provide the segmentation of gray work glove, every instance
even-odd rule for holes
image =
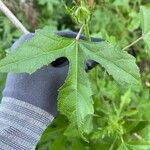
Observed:
[[[3,97],[0,106],[0,148],[10,150],[35,150],[38,142],[42,134],[47,127],[53,120],[57,113],[57,99],[58,91],[59,87],[63,84],[65,79],[67,75],[68,69],[69,68],[68,61],[64,58],[60,58],[47,66],[45,66],[38,70],[34,73],[30,75],[26,73],[22,73],[18,74],[10,73],[8,74],[6,83],[5,88],[3,92]],[[13,44],[12,49],[16,49],[19,45],[32,38],[35,34],[25,34],[18,40]],[[76,33],[68,32],[59,32],[58,34],[72,38],[76,38]],[[92,61],[89,61],[85,68],[87,70],[93,67],[96,63]],[[93,41],[97,41],[97,39],[93,39]],[[81,38],[85,38],[83,35]]]
[[[17,99],[26,102],[42,109],[48,112],[53,116],[56,116],[57,112],[57,99],[58,91],[59,87],[63,84],[68,72],[68,61],[64,58],[60,58],[53,62],[53,63],[43,67],[34,73],[30,75],[26,73],[22,73],[18,74],[10,73],[8,74],[5,88],[3,92],[3,97],[9,97]],[[12,45],[12,49],[16,49],[18,46],[32,38],[35,35],[31,33],[24,35]],[[77,34],[73,32],[65,32],[61,31],[56,34],[70,38],[75,38]],[[97,64],[93,61],[89,61],[86,66],[85,68],[86,70],[90,69],[96,65]],[[96,38],[92,38],[93,43],[94,42],[98,42],[102,40]],[[85,36],[81,35],[80,39],[85,39]]]

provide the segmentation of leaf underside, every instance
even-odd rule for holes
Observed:
[[[97,62],[106,69],[109,74],[112,75],[115,80],[122,84],[137,84],[140,76],[138,67],[136,65],[134,57],[133,57],[126,52],[120,50],[116,50],[115,46],[114,46],[107,42],[93,43],[81,40],[77,41],[74,39],[65,38],[57,35],[46,29],[36,31],[35,36],[30,40],[19,47],[13,52],[7,55],[4,59],[0,61],[0,72],[13,72],[17,73],[26,72],[31,74],[41,67],[50,63],[60,57],[66,57],[69,61],[69,70],[67,78],[63,86],[59,89],[58,104],[58,109],[60,113],[66,115],[70,121],[72,127],[74,127],[78,130],[80,135],[89,131],[87,124],[91,121],[91,117],[94,113],[92,97],[92,92],[89,80],[85,71],[85,65],[88,60],[93,60]]]

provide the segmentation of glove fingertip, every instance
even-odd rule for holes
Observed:
[[[11,46],[11,50],[13,50],[19,47],[20,45],[29,40],[34,36],[34,33],[27,33],[29,34],[24,34]]]

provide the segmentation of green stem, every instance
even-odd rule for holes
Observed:
[[[86,1],[85,0],[81,0],[81,6],[86,6]]]
[[[91,41],[89,29],[88,24],[85,24],[84,28],[86,39],[89,41]]]
[[[129,48],[138,42],[143,39],[143,36],[142,36],[136,40],[124,48],[122,49],[125,50]]]
[[[115,139],[112,144],[110,148],[109,149],[109,150],[113,150],[116,142],[117,141],[117,137],[115,137]]]

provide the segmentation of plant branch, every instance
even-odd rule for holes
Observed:
[[[79,39],[84,27],[84,24],[83,24],[80,29],[76,37],[76,40],[80,40]]]
[[[16,17],[7,7],[2,1],[3,0],[0,0],[0,9],[9,19],[15,26],[25,34],[29,33],[29,32],[23,25]]]
[[[86,24],[84,28],[85,32],[86,38],[88,41],[91,41],[89,29],[88,24]]]
[[[143,39],[143,36],[142,36],[136,40],[124,48],[122,49],[125,50],[129,48],[138,42]]]

